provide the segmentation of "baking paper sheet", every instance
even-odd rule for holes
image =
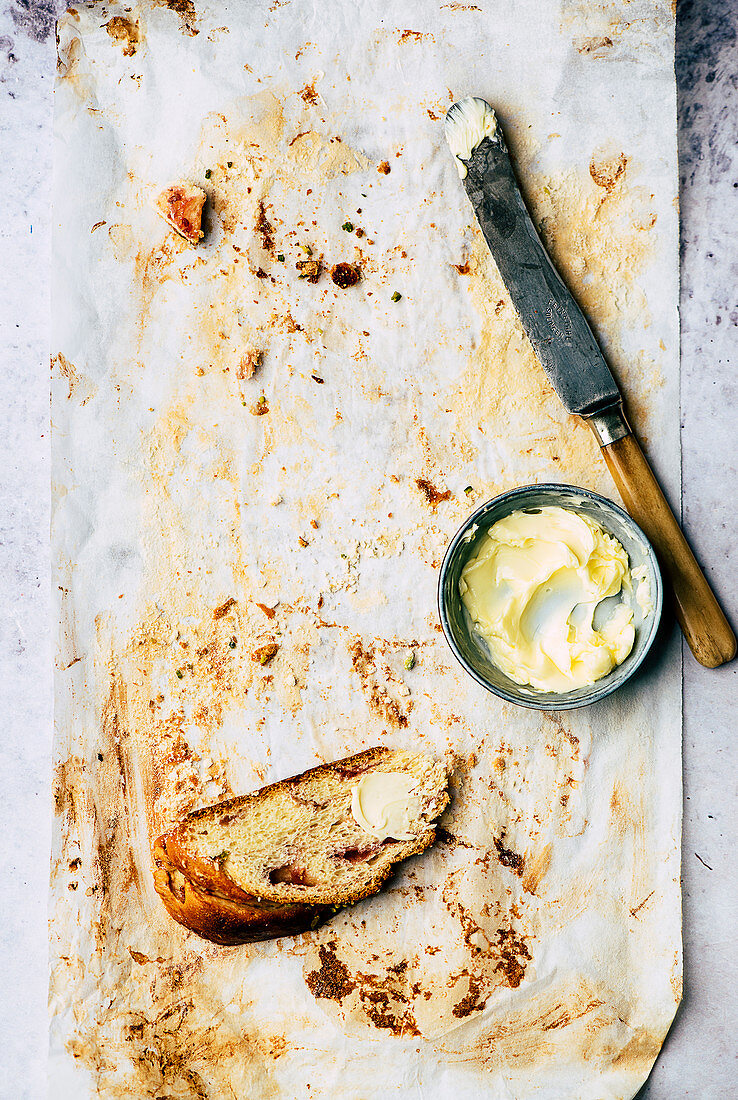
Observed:
[[[588,315],[628,396],[631,416],[673,498],[679,491],[676,152],[672,6],[658,2],[300,3],[81,5],[61,19],[56,112],[53,405],[55,504],[53,531],[60,623],[56,680],[57,811],[51,899],[51,1085],[54,1097],[474,1097],[602,1100],[634,1096],[656,1056],[680,998],[680,659],[673,634],[633,684],[584,711],[538,714],[501,703],[474,684],[455,663],[440,632],[434,595],[447,541],[475,504],[515,485],[554,479],[616,495],[588,430],[564,412],[533,356],[478,232],[442,135],[443,114],[455,97],[481,93],[497,107],[537,224]],[[170,921],[153,891],[149,843],[187,810],[378,743],[455,754],[454,798],[435,849],[403,867],[389,889],[303,937],[228,949],[206,944]],[[195,250],[177,238],[152,209],[157,191],[183,177],[207,189],[206,240]],[[328,269],[342,261],[360,267],[358,286],[337,288]],[[317,284],[299,278],[298,262],[314,257],[324,266]],[[280,650],[264,667],[251,654],[272,640]]]

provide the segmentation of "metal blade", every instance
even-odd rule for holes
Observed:
[[[567,410],[580,415],[589,415],[620,401],[620,392],[584,316],[555,269],[537,234],[517,184],[499,125],[493,135],[484,137],[464,163],[467,169],[464,185],[485,238],[526,333],[553,386]]]

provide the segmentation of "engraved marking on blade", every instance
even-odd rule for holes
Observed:
[[[550,299],[546,312],[549,325],[553,331],[565,344],[570,345],[573,328],[571,319],[566,309],[557,303],[552,299]]]

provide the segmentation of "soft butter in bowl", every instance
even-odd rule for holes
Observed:
[[[454,536],[442,564],[439,585],[439,608],[444,634],[459,662],[480,684],[504,699],[535,709],[573,709],[605,697],[632,676],[643,661],[657,634],[662,604],[662,581],[657,561],[649,541],[627,513],[606,498],[574,486],[549,484],[519,488],[493,499],[476,510]]]

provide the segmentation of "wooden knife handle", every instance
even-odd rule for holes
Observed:
[[[601,447],[608,467],[628,511],[653,545],[663,570],[674,592],[676,616],[695,658],[706,667],[715,668],[732,659],[736,653],[736,638],[717,600],[693,554],[637,440],[631,433]]]

